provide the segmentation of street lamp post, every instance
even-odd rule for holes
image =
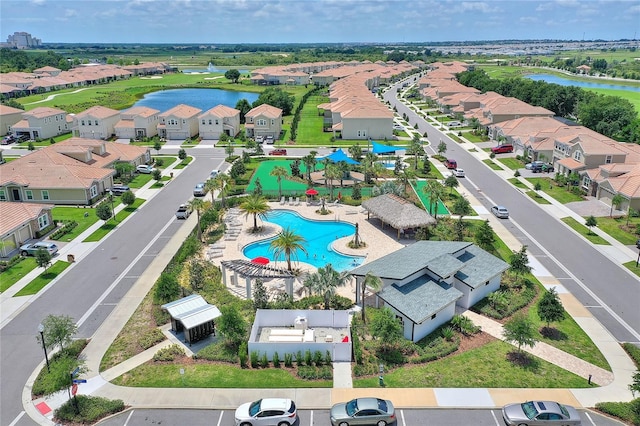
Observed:
[[[637,268],[640,262],[640,239],[636,241],[636,247],[637,247],[639,251],[638,256],[636,263],[636,268]]]
[[[115,213],[113,192],[110,188],[109,190],[109,194],[112,210],[112,216],[115,222],[116,221],[117,221]]]
[[[50,368],[47,351],[44,338],[44,328],[43,324],[40,323],[38,326],[38,330],[40,334],[41,338],[42,345],[44,352],[47,368],[48,372],[50,372]]]

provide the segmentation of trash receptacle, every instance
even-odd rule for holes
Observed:
[[[69,263],[73,263],[75,260],[75,259],[74,255],[70,254],[67,255],[67,260]]]

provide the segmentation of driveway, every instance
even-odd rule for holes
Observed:
[[[592,197],[587,197],[587,201],[580,201],[568,203],[564,205],[581,216],[584,217],[592,216],[597,217],[602,217],[609,216],[611,212],[611,207],[603,202]],[[624,216],[625,212],[619,210],[613,209],[613,216],[616,217]]]

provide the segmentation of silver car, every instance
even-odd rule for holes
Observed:
[[[551,401],[529,401],[524,403],[505,405],[502,410],[502,415],[506,425],[510,426],[514,425],[521,426],[544,426],[553,425],[572,426],[581,425],[580,415],[574,407]]]
[[[509,213],[506,207],[502,206],[494,206],[491,208],[491,212],[498,218],[504,219],[508,219],[509,217]]]
[[[207,191],[205,187],[205,183],[201,182],[197,184],[196,184],[193,191],[193,195],[196,196],[200,197],[206,195]]]
[[[235,414],[235,422],[236,426],[289,426],[295,424],[297,420],[297,412],[295,403],[291,399],[279,398],[264,398],[253,402],[243,404],[236,409]]]
[[[58,247],[56,244],[47,242],[38,242],[34,243],[31,243],[20,246],[20,251],[22,256],[29,256],[27,255],[35,256],[36,252],[41,249],[45,250],[52,256],[58,252]]]
[[[340,403],[336,404],[331,408],[330,415],[330,419],[333,426],[369,425],[384,426],[395,423],[396,419],[393,403],[390,401],[371,397],[366,398],[357,398],[345,403]]]

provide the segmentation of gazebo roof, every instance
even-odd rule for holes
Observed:
[[[436,222],[434,218],[427,212],[419,208],[407,200],[392,194],[384,194],[367,200],[362,203],[362,207],[379,218],[384,222],[389,224],[396,229],[401,229],[427,226]]]
[[[181,322],[186,329],[191,329],[199,325],[212,321],[221,316],[221,313],[217,307],[209,304],[199,294],[194,294],[175,301],[162,305],[162,309],[167,311],[173,319]]]
[[[246,260],[239,259],[235,260],[222,261],[221,264],[225,267],[245,277],[254,278],[295,278],[294,274],[285,269],[276,268],[268,265],[262,265]]]

